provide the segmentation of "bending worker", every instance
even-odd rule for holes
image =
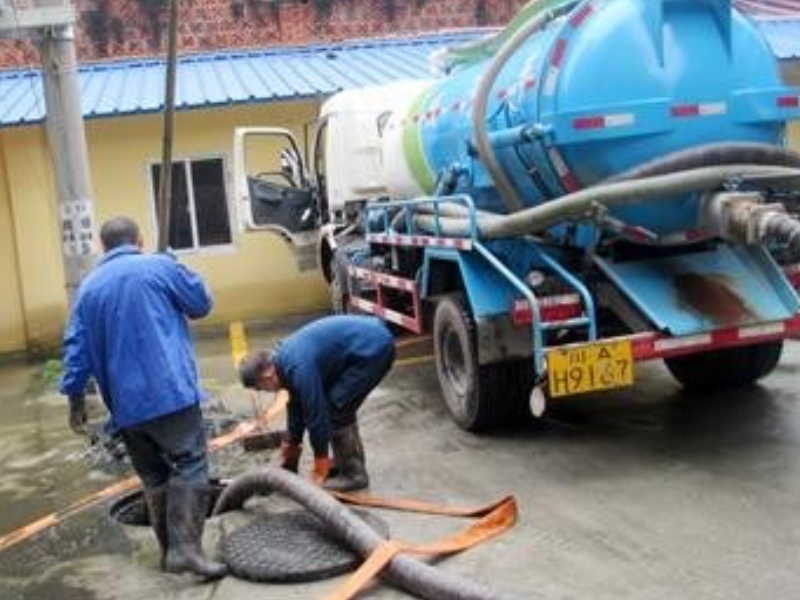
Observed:
[[[227,566],[207,559],[202,550],[202,535],[210,498],[205,431],[199,403],[201,396],[193,347],[187,321],[208,315],[213,302],[201,278],[167,255],[142,255],[142,241],[137,224],[125,217],[116,217],[103,224],[100,235],[105,253],[98,265],[81,284],[64,338],[64,370],[60,391],[69,397],[71,428],[83,434],[86,417],[84,390],[89,376],[96,378],[115,428],[119,429],[134,468],[143,483],[150,519],[161,549],[161,568],[169,572],[192,572],[210,579],[225,576]]]
[[[240,377],[245,387],[274,392],[285,387],[290,394],[287,417],[288,438],[281,447],[281,461],[284,468],[297,472],[304,433],[307,428],[314,455],[313,479],[328,489],[336,491],[351,491],[368,487],[364,450],[359,431],[356,412],[367,396],[380,382],[391,368],[395,354],[393,337],[383,322],[376,318],[363,316],[331,316],[312,322],[281,342],[272,353],[264,351],[256,353],[245,359],[240,366]],[[333,451],[333,465],[329,458],[329,443]]]

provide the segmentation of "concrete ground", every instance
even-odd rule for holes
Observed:
[[[800,342],[788,342],[780,367],[759,386],[737,392],[701,397],[685,396],[660,364],[639,365],[637,386],[625,391],[554,402],[544,420],[483,437],[461,432],[446,415],[431,362],[401,364],[369,399],[362,413],[362,425],[375,494],[475,505],[514,493],[520,506],[520,522],[502,537],[440,562],[438,567],[473,578],[517,598],[674,599],[800,598],[797,550],[800,545],[800,385]],[[148,531],[111,523],[103,506],[82,513],[37,538],[0,554],[0,598],[119,599],[258,599],[323,598],[341,579],[306,585],[255,585],[231,578],[209,585],[196,585],[187,577],[163,575],[155,570],[156,547]],[[0,534],[113,481],[117,475],[85,467],[85,443],[66,432],[63,404],[55,394],[30,387],[34,367],[0,367],[0,495]],[[200,340],[201,369],[218,401],[221,397],[235,415],[247,415],[249,399],[236,391],[226,339]],[[467,525],[463,520],[382,512],[396,538],[424,542]],[[245,454],[237,447],[215,458],[215,470],[229,476],[268,460],[268,455]],[[241,514],[210,521],[206,543],[211,548],[223,529],[248,518]],[[378,585],[362,597],[388,599],[406,597],[403,593]],[[266,343],[291,327],[251,335],[251,347]],[[254,511],[286,506],[278,497],[260,501]]]

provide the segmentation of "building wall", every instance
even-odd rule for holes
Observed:
[[[800,60],[796,59],[791,60],[784,60],[780,61],[781,73],[784,81],[789,85],[800,86]]]
[[[312,120],[318,106],[313,102],[279,104],[178,113],[176,121],[175,158],[223,156],[228,172],[227,182],[234,240],[230,246],[181,254],[180,260],[204,276],[215,298],[215,309],[205,323],[223,323],[236,319],[259,319],[323,309],[328,305],[327,287],[318,271],[299,272],[290,246],[272,232],[240,232],[231,179],[232,135],[234,127],[248,125],[277,125],[291,129],[302,143],[304,124]],[[7,331],[0,343],[0,351],[23,349],[27,332],[28,348],[51,347],[60,339],[67,308],[56,215],[55,191],[42,127],[6,129],[0,135],[7,172],[0,171],[0,273],[7,291],[0,305],[0,333]],[[147,251],[156,246],[155,214],[148,165],[160,161],[161,117],[152,115],[90,121],[86,124],[95,197],[95,212],[98,222],[118,214],[130,215],[142,226]],[[14,233],[18,247],[19,285],[15,285]]]
[[[217,304],[208,322],[223,322],[235,319],[252,319],[306,312],[328,306],[327,287],[317,271],[300,273],[289,245],[272,232],[239,232],[238,217],[242,216],[234,205],[231,171],[233,129],[237,126],[268,125],[290,128],[302,145],[303,126],[314,119],[318,106],[314,101],[177,113],[174,158],[223,155],[228,173],[228,189],[233,225],[234,243],[230,247],[204,250],[182,255],[181,260],[204,276],[210,284]],[[157,115],[90,121],[87,129],[98,222],[117,214],[127,214],[141,224],[148,249],[155,248],[157,237],[148,165],[160,161],[162,121]]]
[[[250,48],[274,45],[301,44],[408,33],[426,32],[450,28],[505,24],[526,0],[195,0],[180,3],[179,52],[211,51],[226,48]],[[163,42],[166,19],[165,3],[154,0],[75,0],[78,12],[77,35],[78,52],[81,62],[124,57],[151,56],[163,53]],[[38,53],[28,41],[0,41],[0,67],[38,64]]]
[[[24,350],[26,342],[26,334],[24,324],[20,283],[18,275],[18,269],[15,234],[12,219],[10,196],[8,192],[8,183],[2,149],[2,139],[0,139],[0,279],[3,283],[4,291],[0,298],[0,352],[7,352]]]
[[[17,248],[19,291],[27,336],[27,346],[32,349],[52,344],[60,335],[66,311],[66,296],[60,250],[57,214],[51,164],[42,127],[3,130],[2,144],[10,204],[10,217]]]
[[[781,62],[781,70],[784,81],[789,85],[800,86],[800,60],[787,60]],[[789,124],[787,132],[788,145],[796,150],[800,151],[800,121],[796,121]]]

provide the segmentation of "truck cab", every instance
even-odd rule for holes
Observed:
[[[314,125],[310,147],[303,152],[295,136],[287,129],[276,127],[238,127],[234,133],[234,172],[236,197],[245,229],[253,231],[270,231],[283,237],[299,256],[313,251],[315,265],[319,266],[328,281],[332,279],[331,263],[338,234],[356,222],[363,204],[389,197],[383,163],[382,140],[389,118],[427,86],[429,82],[408,80],[386,85],[340,92],[325,102]]]

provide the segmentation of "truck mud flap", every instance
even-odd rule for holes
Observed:
[[[800,308],[800,299],[782,271],[763,247],[750,247],[721,244],[714,249],[674,256],[616,263],[596,257],[596,264],[610,281],[660,332],[675,336],[682,336],[725,328],[768,322],[782,321],[793,317]]]

